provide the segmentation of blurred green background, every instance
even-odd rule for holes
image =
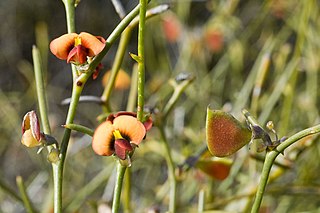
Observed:
[[[320,19],[319,0],[277,0],[254,1],[226,0],[188,0],[162,1],[152,0],[150,7],[166,3],[170,4],[170,10],[147,21],[146,44],[146,105],[157,113],[162,111],[172,93],[172,88],[168,82],[184,73],[196,77],[179,100],[165,124],[175,163],[182,164],[187,157],[200,150],[205,144],[205,119],[206,107],[210,104],[211,108],[222,109],[231,113],[240,120],[244,120],[240,110],[245,107],[264,125],[268,120],[272,120],[280,137],[289,136],[301,130],[319,123],[319,87]],[[44,152],[37,156],[36,149],[27,149],[20,144],[22,117],[26,112],[37,108],[31,50],[35,43],[40,49],[44,66],[46,70],[47,94],[51,125],[54,137],[61,140],[67,108],[59,103],[70,96],[72,85],[70,66],[52,55],[48,50],[49,41],[67,32],[63,3],[58,0],[35,1],[1,0],[0,5],[1,30],[0,67],[0,134],[1,182],[16,191],[16,176],[21,175],[25,181],[32,201],[40,212],[50,212],[52,193],[51,167]],[[320,152],[319,138],[315,135],[297,143],[278,159],[279,166],[275,166],[264,200],[261,212],[319,212],[320,200],[319,164]],[[263,154],[258,154],[246,147],[231,157],[234,161],[230,176],[224,181],[214,180],[194,168],[182,175],[178,190],[178,212],[197,212],[199,192],[205,191],[206,199],[205,209],[243,212],[250,209],[253,193],[258,182],[262,164]],[[65,169],[64,198],[65,212],[95,212],[95,207],[110,204],[113,185],[113,157],[103,158],[94,154],[90,146],[91,138],[73,132]],[[158,133],[155,127],[133,157],[133,205],[136,213],[156,209],[165,212],[168,204],[167,194],[168,188],[166,166]],[[76,9],[76,32],[86,31],[107,38],[120,20],[110,0],[82,0]],[[101,82],[102,76],[111,67],[117,48],[117,42],[102,61],[104,68],[96,80],[90,80],[85,87],[84,95],[102,96],[103,88]],[[91,103],[80,103],[75,122],[94,129],[98,124],[96,118],[102,111],[99,105]],[[22,204],[0,189],[0,212],[24,212]],[[129,91],[112,92],[111,104],[114,111],[124,110]],[[128,74],[132,72],[134,61],[126,53],[122,67]],[[127,52],[137,53],[137,32],[134,30]],[[124,10],[128,13],[139,1],[121,0]],[[88,182],[93,184],[83,189]]]

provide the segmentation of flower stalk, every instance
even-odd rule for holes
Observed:
[[[260,179],[260,183],[259,183],[255,198],[252,208],[251,213],[258,213],[262,202],[262,200],[268,180],[271,169],[274,162],[276,158],[280,153],[284,153],[285,149],[296,142],[303,138],[320,132],[320,124],[301,131],[295,134],[277,146],[274,150],[267,152],[263,167],[262,172]]]
[[[16,178],[16,182],[18,187],[21,194],[21,197],[25,207],[27,213],[34,213],[36,212],[33,207],[28,195],[27,194],[25,186],[23,180],[21,176],[17,176]]]
[[[138,64],[138,99],[137,116],[138,120],[142,120],[143,118],[144,104],[144,95],[145,75],[145,62],[144,64],[145,56],[145,49],[144,45],[145,39],[145,24],[146,16],[147,0],[140,0],[140,5],[141,5],[140,9],[139,18],[138,39],[138,59],[139,57]]]
[[[117,161],[117,174],[115,188],[113,200],[112,209],[112,213],[118,213],[120,208],[120,199],[122,187],[124,176],[125,172],[127,167],[122,165],[120,161]]]

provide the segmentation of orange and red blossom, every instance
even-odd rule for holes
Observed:
[[[29,147],[34,147],[42,145],[44,140],[45,140],[45,136],[44,133],[40,132],[40,126],[38,118],[35,112],[36,111],[31,111],[27,113],[26,113],[23,119],[22,126],[22,134],[21,143],[26,146]]]
[[[102,51],[105,46],[105,39],[99,36],[94,36],[86,32],[82,32],[79,34],[73,33],[65,34],[53,40],[50,44],[50,49],[53,54],[58,58],[63,60],[67,60],[67,63],[73,63],[77,65],[83,64],[87,62],[87,57],[94,57]]]
[[[162,25],[165,37],[166,38],[168,42],[173,43],[177,41],[182,33],[181,24],[178,18],[175,14],[171,13],[167,13],[163,16],[163,20]]]
[[[109,115],[107,119],[102,123],[98,126],[94,133],[92,141],[92,147],[95,153],[99,155],[105,156],[109,156],[114,154],[123,160],[126,159],[127,153],[133,151],[134,147],[132,146],[138,146],[145,136],[147,131],[151,128],[152,125],[151,116],[147,121],[143,123],[137,120],[135,113],[125,112],[121,112]]]

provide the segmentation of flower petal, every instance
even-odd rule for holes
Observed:
[[[77,64],[83,64],[87,61],[87,57],[88,53],[87,49],[81,45],[78,45],[74,47],[73,48],[69,53],[67,59],[67,63],[73,62]]]
[[[131,146],[130,142],[126,141],[128,140],[122,139],[119,139],[115,140],[115,152],[118,157],[123,160],[126,158],[126,153],[133,150],[132,146]]]
[[[144,126],[141,122],[136,119],[138,118],[128,115],[122,115],[117,117],[116,117],[113,122],[113,124],[114,128],[119,130],[124,137],[129,137],[131,143],[133,143],[137,145],[142,141],[146,133],[146,130]]]
[[[120,69],[118,73],[115,81],[114,88],[117,89],[121,90],[128,89],[130,85],[130,81],[131,81],[130,77],[124,70]],[[102,81],[103,86],[106,86],[109,80],[111,75],[111,71],[107,71],[104,75]]]
[[[26,130],[23,134],[21,139],[21,143],[26,146],[31,148],[32,147],[40,146],[42,143],[36,139],[33,135],[31,131],[31,129]]]
[[[105,46],[105,45],[104,41],[103,43],[101,37],[97,37],[85,32],[81,32],[79,35],[79,36],[81,39],[81,43],[85,48],[89,49],[89,51],[88,56],[92,57],[98,54],[102,51]]]
[[[111,122],[107,121],[105,121],[98,126],[94,133],[92,140],[92,147],[95,153],[99,155],[108,156],[112,155],[114,152],[114,139],[113,134],[114,128]]]
[[[38,141],[40,141],[40,126],[38,118],[36,112],[33,110],[25,114],[24,119],[23,117],[22,128],[22,133],[30,129],[34,138]]]
[[[50,44],[50,49],[53,54],[58,58],[64,60],[66,60],[70,51],[74,46],[75,40],[78,36],[76,33],[71,33],[69,34],[65,34],[53,40]]]

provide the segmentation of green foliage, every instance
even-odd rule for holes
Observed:
[[[199,209],[248,212],[251,208],[262,169],[265,153],[257,153],[246,146],[230,157],[233,162],[229,177],[221,182],[206,175],[185,160],[192,156],[200,156],[206,143],[205,126],[207,106],[229,112],[239,119],[245,119],[241,112],[242,108],[247,108],[263,127],[271,119],[279,136],[288,136],[319,123],[319,87],[320,18],[319,1],[282,0],[250,1],[224,0],[217,1],[177,0],[170,2],[170,10],[147,20],[145,27],[145,89],[144,104],[152,113],[155,125],[136,150],[132,159],[131,176],[131,212],[145,212],[150,209],[160,209],[162,213],[168,210],[172,177],[174,177],[176,198],[175,207],[177,212],[195,212]],[[49,212],[52,208],[52,169],[44,151],[37,156],[36,150],[24,148],[20,143],[22,116],[32,109],[38,110],[31,54],[33,43],[39,48],[46,85],[48,112],[52,136],[61,142],[68,107],[59,103],[70,96],[73,76],[66,62],[58,61],[48,50],[48,41],[67,32],[63,3],[59,1],[16,1],[2,0],[0,14],[2,19],[0,61],[2,76],[0,80],[0,140],[1,171],[0,188],[0,212],[19,212],[24,207],[15,182],[15,177],[21,176],[33,207],[41,212]],[[304,138],[287,148],[282,155],[278,156],[269,175],[269,179],[261,209],[270,212],[279,212],[319,211],[319,169],[319,136],[313,135]],[[115,172],[115,166],[113,157],[101,157],[94,154],[91,147],[91,137],[78,132],[72,132],[65,165],[63,189],[63,212],[95,212],[96,206],[111,205]],[[121,20],[110,1],[82,0],[75,10],[77,33],[84,31],[107,38]],[[80,102],[73,123],[93,129],[98,126],[97,117],[107,111],[112,112],[126,110],[128,98],[132,96],[129,90],[121,91],[112,90],[108,102],[109,106],[101,107],[101,103],[89,102]],[[101,96],[104,89],[101,83],[102,76],[113,65],[118,45],[116,41],[102,61],[104,68],[95,80],[89,79],[82,95]],[[134,60],[129,56],[137,53],[137,31],[133,29],[120,67],[130,74],[134,73]],[[138,1],[121,1],[128,14]],[[148,8],[156,6],[164,1],[152,0]]]

